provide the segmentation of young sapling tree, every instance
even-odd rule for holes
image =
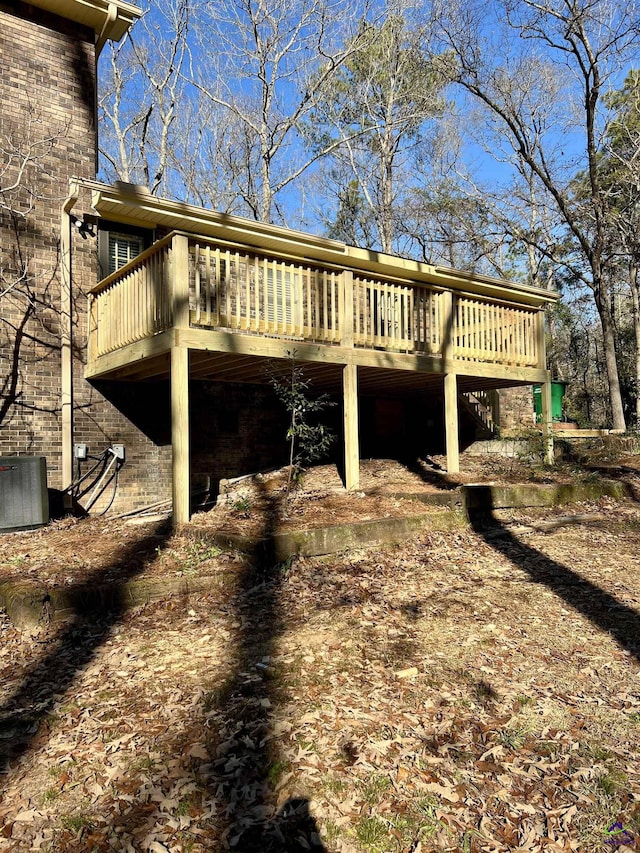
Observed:
[[[279,371],[275,365],[271,365],[269,372],[270,383],[277,397],[283,405],[289,416],[289,421],[286,436],[289,446],[289,470],[286,493],[289,497],[293,483],[298,483],[306,466],[322,457],[328,450],[335,437],[332,431],[325,424],[313,422],[313,416],[334,405],[326,393],[316,397],[311,396],[310,388],[311,382],[304,377],[304,369],[296,360],[296,350],[288,352],[289,366],[286,373]]]

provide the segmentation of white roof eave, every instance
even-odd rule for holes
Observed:
[[[113,186],[83,181],[83,185],[92,190],[92,204],[101,216],[123,223],[149,227],[162,227],[267,250],[271,252],[334,265],[344,268],[368,272],[374,275],[430,284],[443,289],[451,289],[540,308],[559,299],[556,293],[516,282],[424,263],[375,251],[349,246],[341,242],[183,203],[152,196],[145,188],[127,184]]]
[[[119,41],[142,14],[142,10],[136,6],[123,0],[29,0],[29,4],[94,30],[97,38],[103,33],[106,23],[109,31],[105,34],[109,40]],[[113,21],[109,21],[110,15],[113,15]]]

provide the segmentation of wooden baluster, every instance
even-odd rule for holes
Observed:
[[[93,294],[89,293],[87,297],[87,312],[88,320],[87,343],[87,361],[90,362],[95,359],[95,323],[94,310],[95,298]]]
[[[118,296],[118,312],[116,316],[117,328],[118,328],[117,345],[119,347],[127,343],[127,331],[128,321],[126,299],[126,275],[116,285]]]
[[[536,338],[536,315],[532,312],[530,312],[529,317],[529,363],[532,367],[537,365]]]
[[[476,361],[478,351],[477,344],[477,323],[476,304],[474,300],[469,300],[470,335],[470,359]]]
[[[276,332],[280,337],[284,334],[289,334],[287,318],[287,289],[288,291],[286,276],[287,271],[285,263],[281,261],[275,264],[275,268],[278,274],[278,277],[274,287],[277,302],[275,315],[276,327]]]
[[[136,309],[136,320],[137,340],[145,339],[146,335],[144,305],[144,283],[147,267],[147,261],[139,267],[138,278],[136,285],[135,299]]]
[[[303,338],[308,339],[312,337],[311,296],[311,277],[313,273],[310,267],[306,266],[303,290],[304,296],[302,310],[302,334]]]
[[[259,275],[259,266],[256,258],[252,257],[251,260],[251,269],[254,304],[254,312],[255,316],[254,321],[254,329],[259,332],[261,328],[260,319],[260,298]]]
[[[101,318],[101,327],[103,330],[103,335],[104,345],[103,352],[106,353],[111,350],[111,343],[112,325],[108,320],[111,315],[111,309],[113,302],[112,298],[111,287],[109,287],[103,294],[102,304],[103,314]]]
[[[454,297],[451,291],[445,291],[441,293],[440,312],[440,349],[443,359],[450,360],[459,356],[459,344],[461,333],[460,325],[461,315],[461,300]]]
[[[546,370],[546,346],[545,323],[545,314],[543,309],[539,309],[536,318],[536,365],[539,369]]]
[[[152,263],[149,270],[147,300],[147,316],[151,334],[155,332],[157,321],[157,317],[160,309],[159,302],[158,289],[161,285],[161,271],[163,263],[165,248],[162,252],[154,255],[152,259]]]
[[[303,294],[303,268],[293,263],[290,264],[291,287],[292,317],[292,323],[293,333],[295,337],[302,337],[302,316]]]
[[[120,312],[118,316],[119,337],[118,346],[126,346],[129,342],[129,307],[127,298],[130,288],[128,285],[131,278],[131,273],[128,273],[120,279],[118,286],[118,291],[120,295]]]
[[[126,317],[127,318],[126,327],[126,344],[130,343],[134,338],[134,310],[132,302],[132,298],[134,290],[134,285],[136,277],[134,270],[125,277],[124,284],[124,297]]]
[[[320,290],[321,284],[320,280],[323,273],[321,270],[316,270],[314,275],[312,292],[313,296],[312,323],[314,340],[321,340],[320,299]]]
[[[265,331],[269,333],[273,332],[273,314],[275,307],[273,295],[273,289],[275,286],[275,273],[273,261],[268,261],[265,257],[264,266],[264,280],[262,284],[264,288],[264,313]],[[271,281],[269,281],[269,273],[271,273]]]
[[[222,325],[226,327],[230,326],[230,320],[231,308],[230,304],[231,290],[231,254],[229,249],[227,249],[224,256],[225,260],[224,267],[225,269],[223,283],[223,304],[221,320]]]
[[[490,322],[490,344],[492,355],[492,360],[494,363],[497,359],[497,340],[496,329],[497,325],[496,316],[496,307],[494,303],[489,306]]]
[[[150,257],[148,262],[145,266],[145,275],[143,288],[144,292],[143,300],[144,322],[145,336],[150,336],[152,333],[152,319],[153,297],[153,290],[152,286],[153,276],[153,265],[156,254]]]
[[[143,336],[147,337],[151,334],[150,329],[150,316],[149,316],[151,301],[150,294],[151,290],[150,283],[153,268],[152,266],[155,253],[148,258],[144,266],[143,275],[141,282],[141,327],[143,332]]]
[[[136,340],[144,339],[142,304],[142,285],[146,263],[139,265],[136,275],[135,290],[133,296],[135,316],[135,332]]]
[[[170,255],[170,248],[167,244],[158,265],[158,276],[156,288],[157,313],[156,320],[156,331],[160,331],[166,327],[170,327],[172,322],[171,309],[169,298],[169,277]]]
[[[331,341],[335,342],[339,341],[339,320],[340,316],[339,299],[339,279],[335,271],[332,271],[330,275],[330,306],[331,328]]]
[[[195,241],[193,254],[194,262],[194,273],[195,295],[195,323],[200,326],[201,322],[201,282],[200,259],[200,244]]]
[[[441,294],[431,291],[428,293],[427,314],[427,318],[428,328],[425,326],[425,332],[428,337],[428,347],[427,352],[431,354],[437,354],[440,350],[440,341],[441,321],[440,317],[441,299]]]
[[[124,305],[122,279],[115,283],[115,291],[117,295],[117,312],[115,316],[116,324],[116,347],[120,347],[122,344],[126,336],[126,318],[124,309]]]
[[[251,329],[251,295],[250,276],[249,257],[245,253],[244,260],[244,270],[245,294],[244,315],[245,317],[244,328],[250,331]]]
[[[493,303],[490,307],[491,319],[491,339],[492,357],[492,361],[496,362],[498,359],[498,350],[497,327],[498,326],[497,319],[497,306]]]
[[[382,303],[382,294],[378,283],[370,279],[372,298],[372,308],[373,340],[374,346],[380,346],[382,339],[382,331],[383,313],[384,307]]]

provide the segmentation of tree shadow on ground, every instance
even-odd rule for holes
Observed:
[[[469,512],[469,517],[473,530],[485,540],[490,546],[516,566],[525,571],[534,582],[542,584],[559,596],[568,605],[591,621],[594,626],[608,633],[623,648],[640,661],[640,614],[631,607],[621,602],[614,596],[567,566],[547,556],[516,538],[489,508],[479,512]]]
[[[171,754],[162,754],[161,759],[180,760],[185,780],[197,778],[198,796],[213,809],[207,829],[216,837],[216,846],[197,849],[231,849],[240,853],[327,853],[306,797],[277,792],[287,768],[278,750],[281,733],[276,725],[277,707],[286,701],[286,679],[275,660],[279,638],[285,628],[281,596],[283,579],[291,562],[278,565],[274,553],[274,536],[278,528],[281,500],[265,489],[262,496],[265,509],[262,537],[237,572],[234,589],[229,590],[223,606],[238,631],[229,641],[226,680],[205,694],[200,715],[185,717],[179,730],[173,733]],[[37,711],[29,719],[41,732],[29,731],[27,737],[13,743],[12,760],[41,746],[48,735],[44,718],[55,696],[71,686],[75,678],[101,647],[123,614],[122,606],[116,606],[107,614],[75,614],[52,650],[34,666],[0,714],[26,705]],[[65,850],[84,851],[88,836],[96,850],[111,849],[114,838],[120,838],[126,850],[126,838],[138,845],[149,834],[150,824],[159,825],[148,797],[137,799],[116,811],[113,820],[97,829],[88,829],[65,841]],[[147,557],[159,546],[158,537],[153,535],[123,552],[119,565],[122,576],[114,580],[117,600],[118,586],[145,566]],[[209,758],[191,759],[188,752],[196,729],[206,746]],[[295,780],[285,790],[294,791]]]
[[[74,614],[59,631],[47,652],[36,660],[24,675],[21,683],[0,708],[0,729],[6,734],[0,741],[0,772],[6,772],[12,763],[29,752],[36,737],[42,738],[45,720],[55,696],[72,686],[77,676],[91,661],[108,638],[112,630],[121,620],[126,607],[125,583],[143,572],[155,557],[157,549],[168,539],[169,528],[166,523],[155,527],[148,535],[122,550],[115,565],[93,572],[83,583],[68,587],[66,591],[83,603],[76,607]],[[96,594],[96,590],[108,577],[109,583],[108,594],[104,597]],[[51,617],[47,612],[48,595],[44,595],[42,616]]]
[[[212,760],[210,776],[207,780],[209,795],[217,797],[220,819],[221,842],[242,853],[300,853],[304,851],[325,851],[307,799],[292,796],[276,811],[276,786],[285,769],[280,757],[274,720],[274,711],[285,699],[281,675],[275,662],[278,640],[285,628],[281,599],[282,581],[291,561],[278,564],[274,551],[274,537],[277,531],[281,499],[261,486],[265,509],[262,537],[245,562],[231,603],[236,621],[241,624],[235,646],[233,670],[217,693],[215,707],[218,729],[207,744]]]

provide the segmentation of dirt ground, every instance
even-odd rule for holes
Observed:
[[[0,573],[59,584],[88,585],[150,574],[208,575],[220,583],[211,594],[172,599],[134,610],[116,609],[90,621],[81,617],[20,632],[0,615],[0,851],[192,851],[324,851],[328,853],[426,853],[434,851],[640,850],[640,504],[607,499],[558,509],[508,513],[446,533],[427,532],[399,547],[268,565],[210,546],[205,535],[171,534],[161,521],[127,525],[127,519],[68,520],[33,533],[0,536]],[[348,501],[354,515],[405,511],[401,501],[386,494],[357,499],[332,490],[326,473],[315,472],[325,491],[307,481],[311,516],[344,520]],[[253,525],[262,512],[255,497],[237,496],[213,512]],[[274,518],[297,518],[290,503]],[[392,474],[390,467],[378,477],[385,488]],[[298,523],[308,523],[306,510],[299,507]],[[624,474],[636,477],[631,459]],[[529,478],[555,475],[531,471]]]
[[[463,483],[562,483],[588,481],[600,475],[591,469],[573,464],[561,464],[551,468],[531,464],[521,459],[489,455],[462,457],[461,474],[447,475],[444,457],[433,457],[410,466],[386,458],[361,461],[361,492],[346,493],[335,465],[318,466],[305,473],[299,487],[286,497],[287,470],[274,471],[229,485],[215,507],[194,514],[190,530],[169,536],[160,522],[170,514],[116,518],[63,519],[39,530],[0,535],[0,582],[11,579],[66,586],[82,583],[113,582],[142,574],[146,577],[187,574],[216,548],[207,543],[207,535],[221,532],[260,537],[279,531],[313,528],[380,518],[406,516],[426,511],[423,505],[407,496],[448,491]],[[604,475],[625,479],[640,497],[640,456],[626,456],[609,469],[609,461],[598,462]],[[235,555],[219,555],[224,564],[238,562]],[[148,532],[151,518],[161,532]]]

